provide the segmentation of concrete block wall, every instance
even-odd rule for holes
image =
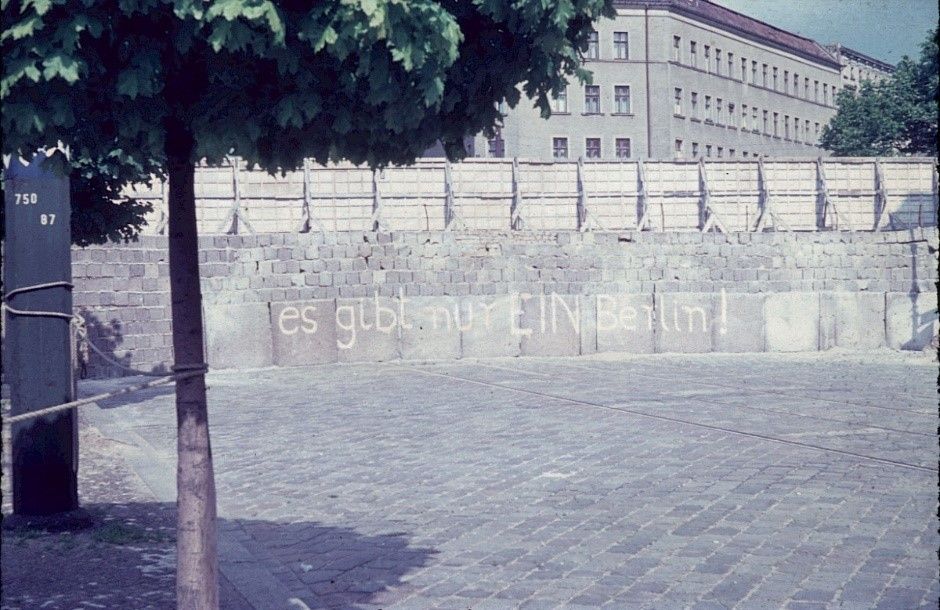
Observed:
[[[604,352],[801,351],[823,349],[921,349],[936,334],[937,235],[930,228],[887,232],[730,233],[726,234],[631,232],[355,232],[203,237],[199,245],[209,364],[215,368],[310,364],[335,361],[570,355]],[[166,238],[148,235],[136,243],[77,249],[73,252],[74,304],[87,319],[92,340],[126,365],[149,369],[172,363],[171,323]],[[88,374],[104,377],[120,373],[91,354]]]

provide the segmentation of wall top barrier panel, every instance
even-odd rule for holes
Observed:
[[[257,232],[408,230],[500,231],[615,230],[703,231],[703,215],[716,219],[722,230],[737,232],[760,230],[890,230],[937,225],[937,159],[926,157],[868,158],[769,158],[639,161],[599,159],[548,161],[528,159],[471,159],[451,163],[444,159],[420,159],[410,166],[392,166],[379,170],[344,162],[324,166],[311,161],[298,169],[272,175],[233,157],[216,166],[198,165],[195,177],[197,216],[202,234]],[[155,178],[151,184],[128,187],[121,194],[154,204],[146,232],[159,235],[166,230],[166,184]]]

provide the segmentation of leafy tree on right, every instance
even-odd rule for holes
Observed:
[[[837,97],[838,112],[824,129],[821,138],[821,145],[835,156],[888,156],[926,154],[935,155],[938,127],[938,29],[933,29],[921,46],[921,54],[917,62],[905,56],[898,65],[893,76],[879,83],[863,82],[857,92],[843,89]]]

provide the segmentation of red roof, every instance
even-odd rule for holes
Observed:
[[[708,21],[747,37],[756,39],[794,52],[798,54],[836,68],[840,67],[839,63],[823,46],[811,39],[800,36],[706,0],[615,0],[615,6],[629,8],[651,8],[673,10]]]

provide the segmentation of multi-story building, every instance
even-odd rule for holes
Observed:
[[[895,70],[895,66],[879,60],[840,44],[825,45],[827,50],[839,61],[841,68],[842,86],[846,89],[857,89],[865,81],[876,83],[891,77]]]
[[[526,98],[507,114],[499,136],[489,141],[479,135],[474,144],[477,157],[514,156],[541,159],[721,158],[766,156],[818,156],[826,153],[817,145],[822,128],[835,113],[835,97],[842,83],[840,62],[818,43],[705,0],[616,0],[617,17],[598,22],[585,59],[594,77],[591,85],[572,84],[552,100],[553,114],[546,121]]]

